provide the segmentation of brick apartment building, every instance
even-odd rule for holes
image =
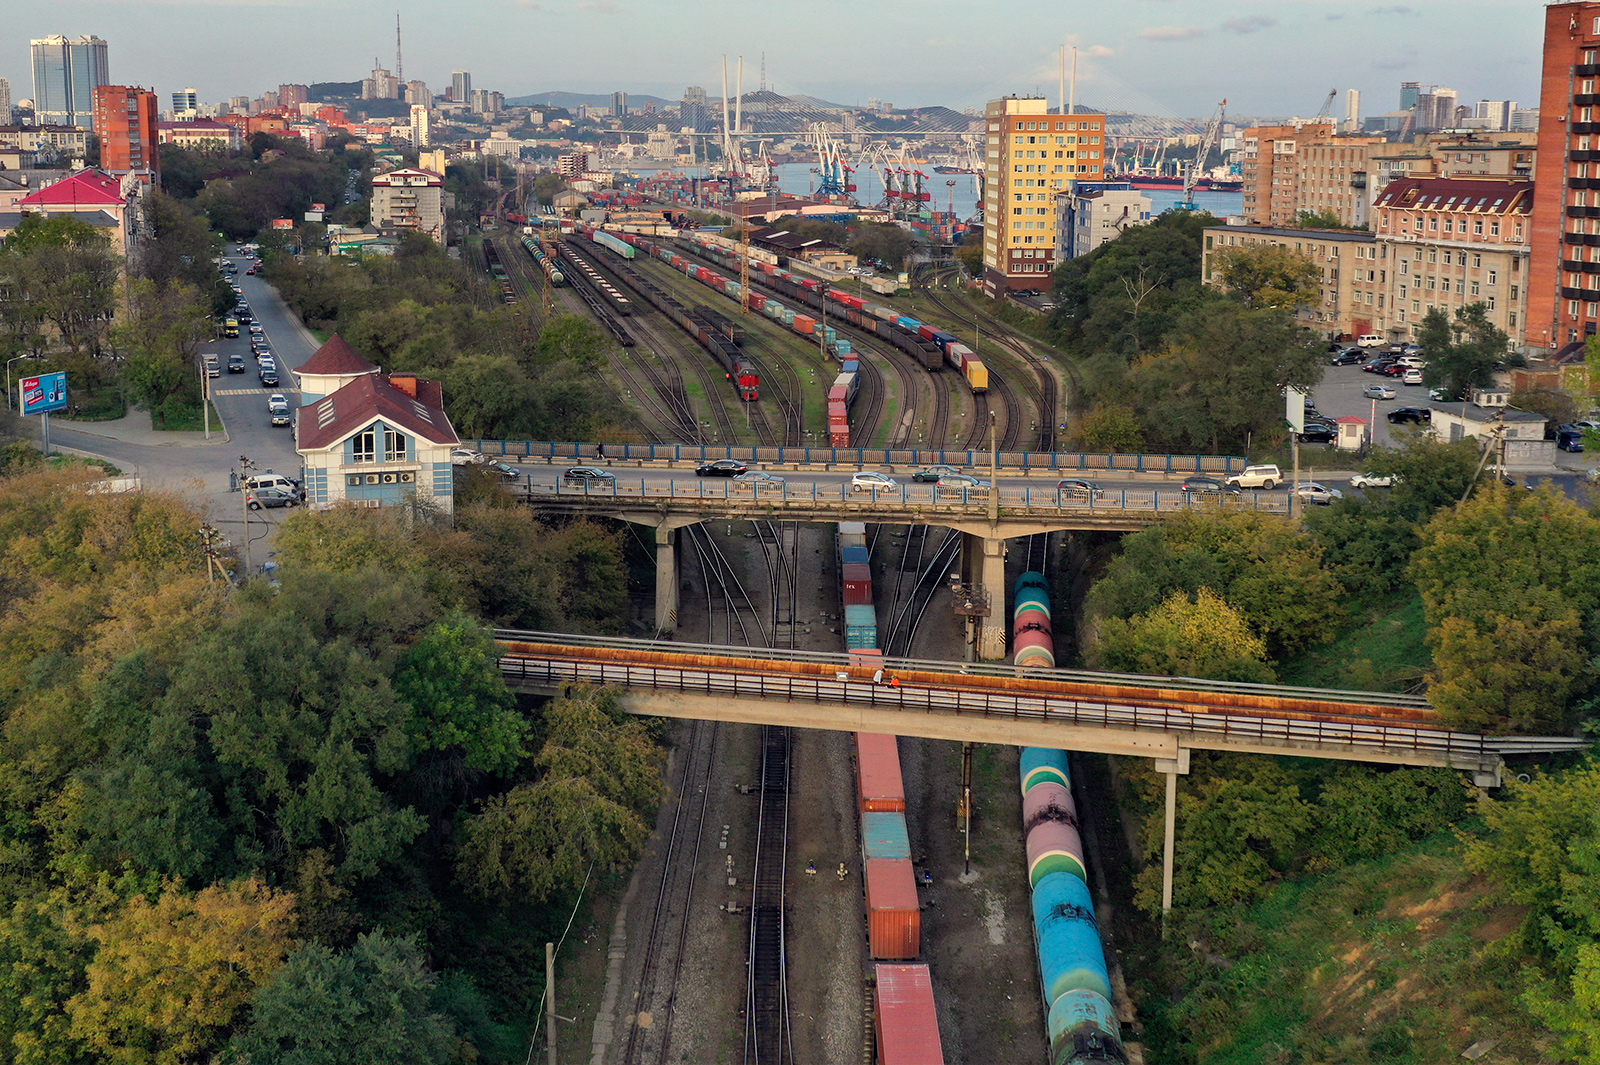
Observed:
[[[158,125],[158,103],[154,91],[130,86],[100,85],[94,91],[93,129],[101,141],[101,169],[113,173],[146,171],[159,176]]]

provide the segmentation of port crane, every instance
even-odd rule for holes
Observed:
[[[1184,181],[1183,198],[1177,205],[1181,210],[1194,210],[1194,191],[1202,173],[1206,158],[1217,142],[1225,115],[1227,99],[1220,102],[1216,113],[1208,122],[1194,158],[1188,168]]]

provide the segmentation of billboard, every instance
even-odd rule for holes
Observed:
[[[65,371],[21,378],[19,385],[21,400],[21,410],[24,415],[41,414],[65,409],[67,405],[67,376]]]
[[[283,219],[273,219],[271,225],[274,230],[294,230],[294,220],[285,218]]]
[[[312,203],[310,209],[313,212],[326,212],[326,205],[323,203]]]

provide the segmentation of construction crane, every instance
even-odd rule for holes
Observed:
[[[1202,172],[1206,158],[1216,143],[1224,120],[1227,101],[1225,98],[1219,103],[1217,112],[1208,123],[1199,146],[1185,177],[1183,198],[1176,206],[1183,210],[1194,210],[1194,191]]]
[[[1314,125],[1322,123],[1330,118],[1331,107],[1335,99],[1338,90],[1335,88],[1330,90],[1320,110],[1313,119],[1310,124]]]

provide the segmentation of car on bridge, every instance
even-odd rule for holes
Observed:
[[[1186,495],[1198,495],[1223,494],[1238,495],[1241,491],[1237,488],[1227,486],[1221,481],[1213,477],[1201,475],[1193,475],[1185,478],[1180,487]]]
[[[616,484],[616,476],[610,472],[596,467],[584,466],[578,466],[567,469],[561,478],[565,485],[590,489],[614,489]]]
[[[936,483],[936,487],[948,491],[963,490],[973,494],[986,495],[992,487],[990,482],[965,474],[956,473],[943,476]]]
[[[892,490],[899,487],[898,481],[884,473],[872,471],[862,471],[853,475],[851,482],[851,488],[853,492],[883,491]]]
[[[1343,494],[1340,490],[1332,488],[1317,482],[1301,482],[1297,488],[1297,494],[1302,502],[1320,505],[1330,505],[1334,500],[1342,498]]]
[[[943,477],[960,474],[959,470],[953,466],[937,464],[915,471],[911,478],[914,483],[938,483]]]
[[[747,465],[731,458],[725,458],[703,463],[696,467],[695,472],[697,476],[720,476],[735,477],[748,471]]]
[[[1101,487],[1095,482],[1083,479],[1064,479],[1057,482],[1056,489],[1060,497],[1075,499],[1092,499],[1094,494],[1102,491]]]
[[[738,487],[747,487],[756,492],[772,490],[783,490],[786,486],[786,481],[784,477],[758,470],[749,470],[732,478],[733,486]]]

